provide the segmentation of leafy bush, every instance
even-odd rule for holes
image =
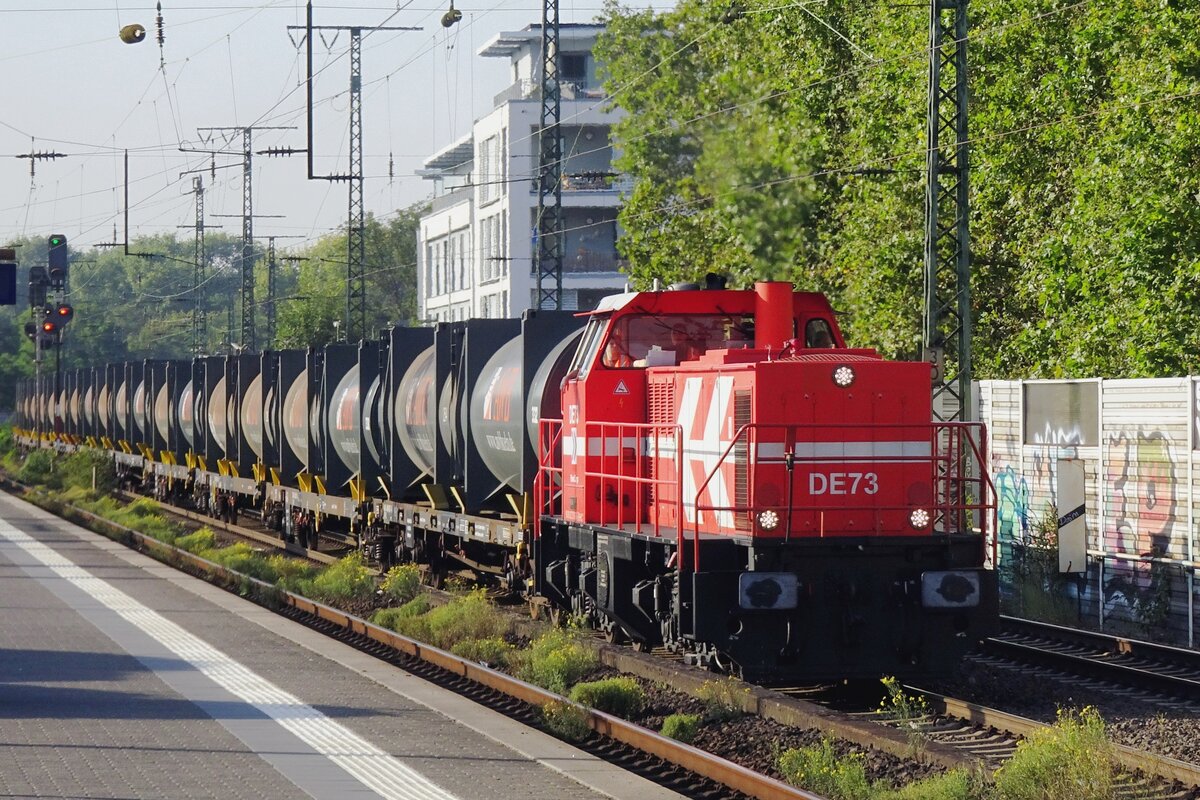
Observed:
[[[92,489],[93,469],[95,473],[95,490],[101,493],[110,493],[116,488],[117,482],[114,462],[110,455],[102,451],[90,449],[80,449],[62,460],[60,467],[62,485],[66,488]]]
[[[786,781],[833,800],[872,800],[875,793],[866,776],[862,755],[858,753],[843,757],[836,754],[830,739],[824,738],[817,745],[783,751],[778,760],[778,768]]]
[[[53,475],[53,456],[51,452],[46,450],[36,450],[28,454],[18,473],[17,478],[20,482],[30,485],[50,486]]]
[[[215,549],[215,533],[207,528],[201,528],[190,534],[176,538],[173,545],[190,553],[199,554]]]
[[[586,738],[592,732],[587,721],[587,715],[584,710],[573,704],[560,701],[552,701],[544,706],[542,710],[544,720],[548,728],[557,735],[564,739],[577,742]]]
[[[247,543],[243,542],[238,542],[228,546],[214,551],[207,556],[213,561],[241,574],[267,582],[274,583],[278,577],[277,573],[272,569],[269,559],[260,551],[256,550]]]
[[[0,425],[0,456],[6,456],[15,450],[15,442],[11,425]]]
[[[667,716],[664,720],[660,731],[662,735],[687,744],[691,744],[699,730],[703,718],[697,714],[684,714],[678,713]]]
[[[373,594],[375,587],[373,572],[365,563],[362,555],[356,552],[342,558],[320,571],[309,583],[308,589],[312,594],[304,593],[315,599],[326,601],[346,601],[367,599]]]
[[[720,680],[706,681],[694,694],[705,706],[707,720],[719,722],[735,719],[743,715],[752,698],[749,688],[734,678],[725,678]]]
[[[898,790],[882,791],[878,796],[878,800],[981,800],[986,797],[984,783],[980,778],[962,769],[953,769],[941,774],[914,782]]]
[[[507,662],[508,656],[515,648],[503,639],[494,637],[483,639],[469,639],[461,641],[451,647],[451,652],[456,655],[492,667],[503,667]]]
[[[518,678],[561,694],[593,668],[597,662],[596,654],[582,641],[580,633],[561,629],[551,629],[533,641],[529,649],[515,653],[510,661]]]
[[[502,638],[510,631],[510,623],[487,598],[481,589],[452,598],[448,603],[431,609],[421,616],[399,622],[397,630],[403,634],[422,639],[442,649],[451,649],[456,644],[463,641]]]
[[[403,604],[413,599],[419,593],[421,584],[419,567],[414,564],[406,564],[392,567],[387,573],[381,585],[383,592],[391,598]]]
[[[269,569],[274,573],[277,586],[286,590],[286,586],[295,584],[302,581],[309,581],[316,575],[318,568],[310,562],[278,554],[270,556],[267,560]]]
[[[887,692],[887,697],[881,702],[878,713],[887,719],[895,721],[901,731],[905,733],[915,756],[919,759],[923,754],[928,742],[920,723],[929,715],[930,710],[924,696],[907,694],[899,680],[892,675],[880,679]]]
[[[634,678],[626,676],[620,676],[600,680],[575,684],[570,693],[570,699],[577,703],[628,719],[640,712],[645,702],[645,692]]]
[[[1112,748],[1106,736],[1104,722],[1095,708],[1087,707],[1078,713],[1060,711],[1054,726],[1036,731],[1019,743],[1013,758],[995,773],[995,796],[1001,800],[1099,800],[1112,797],[1115,774]]]

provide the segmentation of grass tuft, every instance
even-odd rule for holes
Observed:
[[[640,712],[645,703],[645,692],[634,678],[626,676],[620,676],[600,680],[575,684],[570,693],[570,699],[577,703],[628,719]]]
[[[1112,796],[1115,779],[1113,751],[1106,735],[1104,722],[1095,708],[1087,707],[1078,712],[1060,710],[1054,726],[1036,731],[1019,743],[1015,755],[994,774],[995,797],[1001,800],[1101,800]]]
[[[824,737],[818,744],[801,748],[787,750],[779,756],[778,767],[786,781],[832,800],[874,800],[875,791],[867,778],[861,754],[838,756],[830,739]]]
[[[514,653],[510,661],[518,678],[563,695],[568,688],[594,668],[597,662],[596,654],[583,643],[580,632],[560,629],[551,629],[533,641],[528,649]]]
[[[383,592],[393,600],[402,604],[408,602],[418,595],[421,583],[419,567],[415,564],[406,564],[392,567],[387,573],[381,585]]]
[[[178,548],[197,555],[214,550],[215,546],[215,535],[213,531],[205,527],[187,535],[176,538],[173,544]]]
[[[310,576],[300,575],[289,575],[278,583],[280,588],[323,602],[359,601],[368,599],[373,595],[375,588],[373,572],[365,563],[362,554],[355,552],[339,560]]]
[[[492,637],[484,639],[469,639],[461,641],[451,647],[451,652],[455,655],[495,668],[503,667],[507,662],[509,655],[514,651],[515,647],[501,638]]]
[[[708,721],[717,722],[731,721],[744,715],[752,699],[752,694],[747,686],[733,677],[705,682],[694,694],[705,706],[705,716]]]
[[[668,716],[664,719],[660,732],[664,736],[671,738],[686,744],[691,744],[699,731],[702,721],[701,715],[676,713]]]
[[[564,739],[575,742],[582,741],[592,732],[588,724],[586,711],[573,704],[560,701],[552,701],[544,706],[542,710],[544,720],[549,730]]]

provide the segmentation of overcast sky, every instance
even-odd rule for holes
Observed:
[[[164,45],[157,44],[154,5],[116,0],[0,0],[0,24],[6,45],[0,59],[0,243],[14,237],[65,234],[73,247],[86,247],[124,236],[123,152],[129,150],[129,236],[172,230],[189,239],[194,218],[193,175],[180,173],[200,168],[206,191],[207,223],[240,236],[241,219],[215,216],[242,214],[241,155],[217,156],[214,181],[211,156],[182,153],[180,147],[242,151],[241,131],[230,140],[197,132],[201,127],[295,126],[295,130],[264,130],[254,135],[254,149],[305,146],[304,54],[298,32],[289,37],[288,25],[304,25],[304,3],[293,0],[162,0]],[[431,184],[413,175],[424,159],[466,133],[511,78],[507,59],[477,57],[474,53],[497,32],[518,30],[541,19],[537,0],[458,0],[463,20],[447,32],[439,23],[449,5],[423,0],[327,0],[314,7],[315,25],[416,26],[418,31],[364,33],[362,50],[365,196],[367,210],[381,216],[430,196]],[[346,222],[347,184],[306,180],[306,158],[254,156],[254,214],[284,217],[255,219],[255,234],[301,237],[278,240],[281,248],[314,239]],[[314,39],[316,173],[348,172],[349,33]],[[601,11],[601,0],[561,0],[561,22],[589,22]],[[118,37],[119,28],[138,23],[148,29],[144,42],[126,45]],[[65,153],[66,158],[36,160],[33,179],[26,153]]]

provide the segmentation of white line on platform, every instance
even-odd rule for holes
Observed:
[[[193,634],[184,629],[5,521],[0,519],[0,536],[16,545],[60,577],[74,585],[158,642],[221,687],[275,721],[314,750],[339,766],[369,789],[390,800],[456,800],[455,796],[352,731],[286,692]]]

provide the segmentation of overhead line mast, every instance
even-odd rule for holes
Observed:
[[[536,283],[536,309],[562,309],[562,236],[561,184],[562,180],[561,85],[559,81],[558,56],[560,27],[559,18],[559,0],[543,0],[542,34],[541,103],[539,139],[537,218]]]
[[[368,26],[314,25],[311,0],[306,5],[306,24],[302,26],[288,26],[288,30],[305,30],[307,57],[307,146],[308,176],[310,180],[344,181],[348,183],[347,261],[346,308],[345,329],[348,342],[367,336],[365,285],[365,217],[363,194],[363,163],[361,77],[361,41],[363,31],[414,31],[422,28],[402,26]],[[350,138],[349,173],[343,174],[315,175],[314,169],[313,95],[313,31],[348,31],[350,35],[350,82],[349,86]]]
[[[925,314],[923,340],[926,356],[940,365],[933,385],[933,412],[939,421],[966,421],[972,417],[971,302],[970,293],[971,259],[969,228],[967,90],[967,0],[931,0],[929,51],[929,99],[927,123],[927,163],[924,248]]]
[[[240,133],[242,138],[243,180],[242,245],[239,263],[241,278],[241,324],[240,347],[246,351],[253,351],[257,349],[254,294],[253,195],[252,177],[253,131],[274,130],[293,130],[286,126],[221,126],[197,128],[200,135],[218,133],[222,134],[226,147]],[[179,148],[185,152],[206,152],[215,154],[238,155],[237,151],[221,150],[202,150]]]

